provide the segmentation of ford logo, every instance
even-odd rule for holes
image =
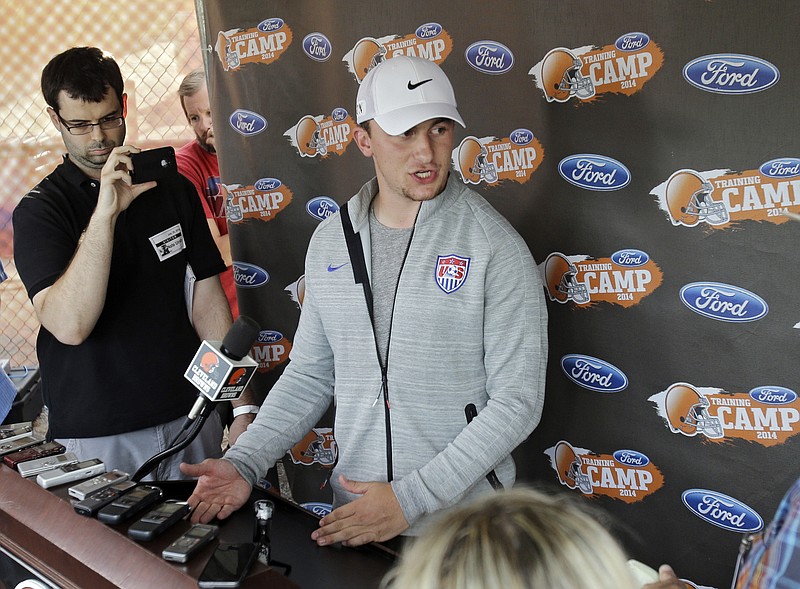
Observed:
[[[576,154],[563,159],[559,164],[558,169],[561,176],[569,182],[581,188],[598,191],[608,191],[620,189],[628,185],[631,180],[631,175],[628,169],[621,163],[611,158],[602,155],[584,154]]]
[[[306,210],[308,214],[320,221],[324,220],[339,210],[338,204],[332,199],[326,196],[319,196],[309,200],[306,204]]]
[[[633,450],[629,450],[619,450],[613,453],[614,459],[621,464],[631,466],[636,466],[643,467],[649,464],[650,462],[649,458],[645,455],[639,452]]]
[[[269,274],[263,269],[255,265],[243,262],[233,262],[233,270],[235,285],[246,288],[254,288],[262,286],[269,281]]]
[[[230,115],[229,122],[232,128],[244,136],[250,136],[255,135],[265,130],[268,125],[266,119],[257,113],[241,109],[238,109]]]
[[[284,26],[284,21],[280,18],[271,18],[265,20],[261,22],[257,25],[258,30],[262,32],[272,32],[276,31],[280,29]]]
[[[473,68],[483,73],[496,75],[506,73],[513,67],[514,61],[513,53],[509,49],[503,45],[493,41],[486,40],[476,42],[469,46],[465,51],[465,59]]]
[[[346,119],[348,115],[348,111],[342,107],[338,107],[333,110],[331,116],[334,122],[340,122]]]
[[[776,405],[782,405],[792,403],[798,398],[798,394],[787,388],[779,386],[760,386],[749,391],[749,395],[753,400],[763,404]]]
[[[620,266],[627,267],[638,267],[646,264],[650,259],[648,254],[642,251],[634,249],[627,249],[625,250],[620,250],[612,254],[611,258],[614,263]]]
[[[572,354],[561,357],[561,368],[568,378],[580,386],[597,392],[612,393],[624,390],[628,384],[628,378],[623,372],[608,362],[589,356]]]
[[[422,25],[417,28],[415,32],[416,37],[420,39],[428,39],[433,38],[439,35],[442,31],[442,27],[440,24],[431,22]]]
[[[647,34],[640,32],[633,32],[620,36],[615,42],[615,47],[621,51],[628,52],[637,51],[644,48],[649,44],[650,40],[649,36]]]
[[[772,64],[760,58],[736,54],[716,54],[696,58],[683,67],[683,77],[692,85],[704,91],[725,94],[747,94],[762,91],[776,84],[780,77],[779,70]]]
[[[254,189],[261,191],[269,191],[274,190],[280,187],[282,183],[279,179],[273,178],[263,178],[256,181],[254,185]]]
[[[305,54],[313,60],[320,62],[328,61],[332,54],[332,45],[328,38],[324,35],[318,32],[307,34],[302,41],[302,47]]]
[[[766,176],[776,178],[788,178],[800,175],[800,159],[796,158],[779,158],[768,161],[760,166],[759,171]]]
[[[528,144],[532,141],[534,136],[532,132],[527,129],[521,128],[513,131],[512,132],[509,137],[512,143],[519,146],[523,146]]]
[[[317,502],[308,502],[300,504],[302,505],[300,506],[307,510],[320,517],[324,517],[332,511],[332,505],[327,503]]]
[[[685,506],[694,514],[707,522],[727,530],[742,533],[753,533],[762,529],[764,522],[760,515],[743,503],[722,493],[703,489],[688,489],[682,493],[682,500]]]
[[[265,343],[267,344],[276,343],[284,339],[283,333],[277,331],[271,330],[264,330],[259,333],[258,340],[257,338],[258,343]]]
[[[680,291],[680,297],[683,303],[694,312],[713,319],[730,322],[746,322],[758,320],[767,315],[769,309],[767,303],[760,297],[742,288],[725,284],[710,282],[700,282],[684,285]]]

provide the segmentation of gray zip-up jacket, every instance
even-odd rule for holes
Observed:
[[[464,186],[451,174],[444,192],[422,204],[397,289],[386,369],[388,408],[382,393],[382,373],[362,285],[355,283],[339,212],[322,222],[313,235],[306,257],[306,293],[288,366],[267,397],[257,418],[226,455],[245,478],[253,483],[315,426],[331,402],[336,406],[334,431],[339,457],[331,478],[335,507],[356,498],[338,484],[339,473],[355,481],[387,481],[387,453],[391,452],[393,488],[410,528],[406,534],[418,534],[420,517],[492,489],[484,476],[493,469],[506,488],[514,483],[515,467],[510,454],[536,427],[543,407],[547,344],[546,311],[542,281],[528,247],[511,225],[478,194]],[[349,201],[348,212],[363,245],[367,268],[370,262],[368,209],[378,187],[374,178]],[[474,403],[479,415],[467,426],[464,406]],[[387,414],[392,445],[387,450]]]

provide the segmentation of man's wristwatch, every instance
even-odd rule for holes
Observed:
[[[253,414],[257,414],[259,410],[259,406],[255,405],[242,405],[244,406],[235,407],[233,410],[233,417],[235,418],[241,415],[250,413]]]

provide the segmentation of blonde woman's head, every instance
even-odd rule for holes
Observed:
[[[516,488],[488,495],[466,506],[453,509],[442,514],[424,535],[415,540],[404,553],[399,564],[385,579],[383,586],[398,589],[632,589],[636,586],[628,570],[625,557],[619,545],[600,523],[572,501],[572,497],[547,495],[534,489]]]

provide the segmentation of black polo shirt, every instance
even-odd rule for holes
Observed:
[[[184,280],[187,263],[191,265],[199,281],[226,269],[212,237],[192,183],[181,175],[138,196],[117,219],[105,306],[94,329],[85,342],[76,346],[64,345],[42,326],[37,341],[42,390],[49,413],[50,436],[57,438],[90,437],[118,434],[164,423],[187,414],[198,393],[183,375],[201,341],[189,321],[184,294]],[[98,201],[99,181],[89,178],[65,156],[64,162],[21,200],[13,213],[14,255],[17,269],[30,297],[53,284],[68,266]]]

